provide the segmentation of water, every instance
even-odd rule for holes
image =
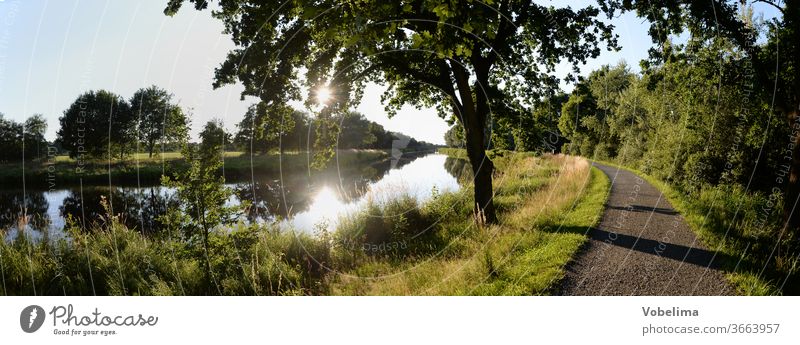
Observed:
[[[360,210],[369,199],[380,201],[395,197],[400,193],[411,195],[422,201],[429,199],[434,189],[442,192],[459,190],[458,177],[463,172],[463,163],[439,154],[430,154],[426,156],[369,164],[346,170],[355,172],[343,175],[336,169],[324,172],[303,171],[284,173],[283,179],[273,176],[256,176],[246,181],[229,181],[228,186],[235,192],[227,204],[236,205],[246,200],[250,205],[237,220],[252,223],[272,222],[278,220],[283,227],[308,232],[324,226],[331,230],[340,216]],[[65,237],[63,229],[69,221],[91,228],[91,224],[100,222],[106,213],[100,202],[105,197],[112,212],[127,225],[145,233],[159,232],[161,225],[158,218],[170,208],[179,207],[177,201],[172,197],[174,190],[161,186],[119,187],[85,186],[43,191],[28,190],[24,198],[22,190],[0,191],[0,229],[6,229],[6,241],[15,238],[22,226],[35,238],[41,238],[46,233],[52,239]],[[24,217],[28,222],[20,222]]]

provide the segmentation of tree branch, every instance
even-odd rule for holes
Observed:
[[[766,0],[756,0],[752,2],[755,3],[764,3],[770,5],[781,12],[782,15],[785,15],[785,13],[784,9],[772,1]]]
[[[487,71],[492,67],[497,58],[500,53],[498,47],[512,34],[516,31],[516,29],[522,21],[529,16],[529,12],[530,2],[526,2],[524,6],[520,11],[517,21],[519,23],[512,23],[508,21],[511,17],[511,13],[508,13],[509,3],[507,0],[500,4],[498,17],[499,23],[496,35],[491,44],[492,51],[489,56],[487,56],[485,60]],[[480,45],[476,44],[477,48]]]
[[[476,110],[469,81],[469,72],[457,61],[451,59],[449,65],[455,79],[462,106],[462,123],[468,136],[473,126],[480,125],[477,118],[475,118]]]

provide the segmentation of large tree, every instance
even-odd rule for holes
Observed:
[[[176,104],[172,102],[173,95],[167,91],[156,86],[139,89],[130,100],[130,104],[134,115],[138,121],[138,139],[145,145],[150,157],[152,156],[157,144],[169,141],[178,141],[187,135],[187,118],[180,107]]]
[[[60,125],[57,139],[73,158],[88,155],[94,157],[120,157],[130,152],[133,148],[132,144],[135,140],[136,119],[131,112],[130,105],[121,97],[115,94],[104,90],[87,92],[79,96],[70,106],[59,119]]]
[[[366,83],[371,81],[388,87],[384,97],[391,115],[405,103],[437,107],[440,117],[455,117],[465,130],[466,148],[473,171],[476,219],[490,223],[496,222],[492,185],[493,164],[485,152],[485,136],[498,108],[503,115],[521,114],[526,103],[542,96],[544,91],[558,86],[554,71],[558,62],[567,61],[575,66],[599,54],[603,40],[611,46],[617,45],[610,26],[599,20],[600,10],[593,7],[578,9],[542,5],[530,0],[474,1],[440,1],[428,0],[291,1],[219,0],[214,16],[222,21],[237,46],[217,70],[215,86],[240,81],[244,86],[243,96],[256,96],[269,106],[281,107],[289,100],[299,100],[304,88],[316,92],[326,85],[334,95],[319,115],[323,120],[345,112],[359,100]],[[171,15],[178,11],[185,0],[170,0],[164,13]],[[190,0],[198,10],[208,8],[210,0]],[[337,137],[325,132],[333,126],[318,130],[318,140]]]

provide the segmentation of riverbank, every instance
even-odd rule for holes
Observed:
[[[191,242],[178,239],[179,228],[148,236],[127,228],[117,217],[107,216],[88,233],[77,226],[67,229],[72,240],[30,242],[22,235],[12,242],[0,244],[0,267],[3,271],[3,294],[116,295],[260,295],[264,294],[379,295],[508,295],[550,294],[564,276],[564,268],[586,240],[582,230],[594,225],[602,211],[609,184],[607,178],[581,158],[562,156],[535,157],[525,153],[497,152],[492,154],[497,168],[495,183],[500,224],[477,228],[471,221],[472,190],[467,178],[460,192],[436,193],[429,201],[420,202],[401,189],[389,200],[370,200],[363,210],[341,219],[334,231],[321,231],[313,235],[278,230],[276,224],[233,224],[222,227],[211,233],[209,253],[212,275],[210,283],[204,279],[205,252]],[[463,160],[451,160],[447,169],[468,170],[468,165]]]
[[[429,237],[424,246],[400,239],[392,239],[413,249],[401,259],[376,256],[359,253],[348,266],[342,267],[343,273],[329,276],[330,294],[342,295],[533,295],[549,294],[564,276],[564,268],[586,240],[585,231],[598,222],[609,187],[609,181],[603,173],[590,167],[585,159],[565,156],[536,157],[523,153],[493,152],[492,157],[499,172],[495,180],[495,202],[499,212],[499,224],[486,227],[477,227],[471,220],[472,188],[468,186],[459,192],[442,196],[430,203],[419,208],[423,212],[416,218],[430,230],[420,235]],[[414,205],[403,207],[395,207],[398,211],[381,214],[385,220]],[[347,237],[347,233],[358,233],[357,227],[339,229],[340,236]],[[456,157],[463,157],[463,152],[456,150],[439,150]],[[368,244],[363,251],[382,250]]]
[[[49,189],[58,187],[95,184],[121,186],[143,184],[159,184],[162,175],[172,176],[186,169],[188,165],[178,152],[170,152],[150,157],[146,154],[137,154],[124,160],[114,160],[110,161],[94,160],[83,162],[78,162],[66,156],[57,156],[47,160],[18,163],[0,165],[0,181],[3,185],[20,187],[24,184],[30,188]],[[294,172],[308,169],[313,157],[305,152],[288,152],[281,155],[277,153],[251,155],[243,152],[226,152],[223,166],[220,173],[233,180],[246,178],[254,174],[278,174],[282,171]],[[339,150],[334,158],[328,163],[328,167],[349,167],[367,163],[377,162],[389,159],[390,153],[383,150]]]

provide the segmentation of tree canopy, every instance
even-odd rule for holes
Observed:
[[[135,149],[136,131],[136,120],[127,101],[120,96],[104,90],[86,92],[78,97],[63,114],[59,119],[60,123],[60,128],[58,132],[58,140],[65,150],[69,150],[71,157],[75,158],[84,156],[103,157],[121,157]]]
[[[435,107],[443,118],[455,118],[465,129],[466,147],[475,176],[476,216],[488,222],[496,221],[492,197],[492,163],[485,154],[485,129],[491,125],[490,116],[513,116],[521,113],[526,101],[544,96],[557,85],[558,79],[554,74],[556,64],[566,60],[577,69],[577,65],[600,54],[601,41],[614,48],[617,42],[611,32],[612,27],[599,19],[600,9],[592,7],[577,9],[541,5],[533,1],[377,1],[310,1],[274,2],[225,0],[218,3],[213,15],[222,21],[237,46],[216,71],[215,86],[237,82],[245,86],[243,95],[259,97],[269,107],[282,107],[287,101],[301,99],[304,88],[312,93],[323,87],[332,90],[331,100],[320,114],[323,118],[343,113],[359,102],[365,83],[372,81],[388,87],[383,97],[391,115],[406,103]],[[165,10],[166,15],[177,13],[184,0],[170,0]],[[207,9],[210,0],[189,0],[198,9]]]
[[[151,158],[157,144],[169,141],[177,141],[187,134],[188,119],[180,107],[172,101],[173,95],[167,91],[156,86],[152,86],[147,88],[143,88],[136,91],[130,100],[130,104],[138,125],[138,140],[143,143]]]
[[[42,157],[47,146],[47,142],[44,137],[47,126],[45,119],[41,114],[36,114],[28,118],[22,123],[8,119],[0,112],[0,162],[9,162],[35,159]]]

